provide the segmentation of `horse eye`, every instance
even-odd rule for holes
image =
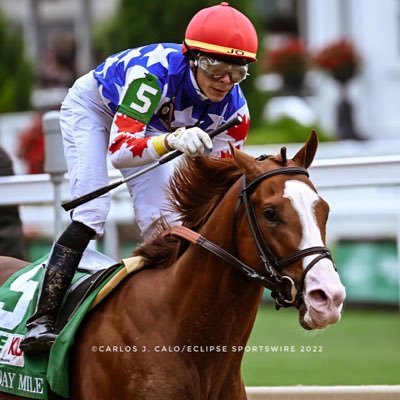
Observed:
[[[264,210],[264,216],[268,222],[277,222],[278,218],[278,215],[276,209],[272,208],[266,208],[268,209]]]

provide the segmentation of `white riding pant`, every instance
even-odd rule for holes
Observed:
[[[108,184],[107,159],[110,131],[113,118],[113,114],[103,103],[98,90],[97,84],[91,71],[78,79],[69,92],[61,106],[60,122],[63,139],[65,156],[68,170],[72,198],[77,198]],[[142,234],[143,239],[150,239],[156,232],[156,225],[162,217],[170,225],[176,224],[178,220],[178,214],[169,210],[169,206],[166,189],[174,169],[174,162],[168,162],[126,183],[132,198],[135,217]],[[110,193],[78,206],[73,212],[72,219],[82,223],[94,230],[99,238],[103,233],[106,220],[110,205]],[[138,171],[144,167],[121,169],[122,176],[126,177]]]

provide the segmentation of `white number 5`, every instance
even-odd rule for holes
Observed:
[[[142,105],[139,105],[133,102],[130,105],[131,108],[141,113],[146,113],[149,109],[151,105],[151,101],[150,100],[145,94],[145,93],[149,93],[154,96],[158,93],[157,89],[150,86],[144,83],[142,83],[139,88],[136,95],[137,99],[143,103]]]
[[[18,277],[10,286],[9,290],[13,292],[18,292],[22,294],[15,306],[13,311],[7,311],[3,309],[4,305],[4,302],[0,302],[0,327],[5,329],[12,330],[20,324],[25,315],[36,289],[39,284],[38,282],[30,280],[37,272],[41,267],[41,263],[39,265]]]

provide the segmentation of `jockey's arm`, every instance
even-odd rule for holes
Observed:
[[[109,149],[110,158],[114,167],[118,169],[145,165],[157,160],[170,151],[178,150],[190,156],[203,153],[205,149],[212,150],[213,144],[207,133],[198,127],[186,129],[182,127],[171,133],[156,132],[146,136],[146,128],[160,103],[161,92],[155,76],[149,73],[142,77],[135,80],[128,88],[125,93],[112,122]],[[232,118],[238,114],[244,117],[244,122],[238,127],[231,128],[226,132],[219,135],[218,140],[219,144],[213,149],[212,154],[218,157],[230,157],[228,141],[234,141],[235,147],[240,148],[247,135],[249,124],[247,104],[239,110],[233,110]]]
[[[178,150],[187,155],[192,156],[202,154],[206,148],[212,150],[212,141],[207,133],[200,128],[196,127],[186,129],[182,127],[171,133],[161,133],[156,136],[145,136],[145,132],[146,126],[141,122],[131,117],[118,112],[114,119],[111,134],[111,143],[109,147],[109,152],[113,166],[117,168],[124,168],[136,166],[145,165],[158,159],[170,151]]]
[[[200,154],[206,149],[212,149],[212,142],[207,133],[197,127],[186,129],[182,127],[171,133],[161,132],[146,136],[146,128],[159,104],[161,96],[161,90],[154,75],[147,73],[146,75],[135,80],[128,85],[111,125],[109,152],[111,161],[115,168],[124,168],[145,165],[157,160],[170,151],[178,150],[188,155],[195,155]]]
[[[125,86],[116,114],[114,116],[110,132],[109,154],[113,166],[117,168],[124,168],[145,165],[159,158],[168,151],[162,134],[155,136],[145,136],[146,128],[159,104],[161,97],[161,91],[156,77],[150,73],[145,73],[141,72],[135,79]]]
[[[124,168],[145,165],[150,163],[159,158],[168,152],[165,142],[165,135],[161,134],[157,136],[145,136],[146,125],[142,122],[121,112],[117,112],[112,123],[109,151],[111,161],[114,167],[119,168]]]

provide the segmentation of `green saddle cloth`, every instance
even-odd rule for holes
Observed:
[[[108,281],[103,282],[89,295],[63,329],[51,349],[50,353],[37,356],[24,356],[18,345],[26,332],[25,322],[35,311],[39,288],[44,273],[43,262],[47,260],[48,254],[41,259],[19,271],[8,279],[0,289],[0,391],[33,399],[47,399],[51,392],[68,399],[69,395],[68,372],[69,352],[74,342],[74,336],[97,294]],[[83,277],[84,272],[77,272],[74,277],[74,282]]]

